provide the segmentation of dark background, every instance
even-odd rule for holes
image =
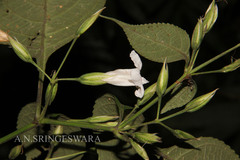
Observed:
[[[211,136],[222,140],[240,155],[240,70],[237,71],[225,74],[216,74],[193,77],[198,86],[198,91],[197,95],[207,93],[217,88],[220,88],[210,103],[202,109],[196,112],[179,116],[165,122],[172,128],[184,130],[192,134],[197,137],[202,136]],[[84,73],[100,71],[98,72],[104,72],[120,68],[130,68],[134,67],[128,55],[132,49],[122,29],[114,23],[105,19],[99,18],[95,24],[79,39],[58,77],[77,77]],[[161,22],[174,24],[185,30],[191,35],[198,18],[205,13],[205,11],[211,2],[210,0],[173,0],[169,1],[165,0],[109,0],[106,4],[106,8],[102,14],[116,18],[127,23],[134,24],[152,23]],[[1,137],[15,130],[18,113],[25,104],[36,100],[37,80],[37,72],[34,67],[21,61],[8,46],[0,46],[1,53],[0,56],[0,85],[1,115],[0,119],[1,123],[0,132]],[[72,118],[85,118],[90,116],[95,99],[106,93],[111,93],[117,96],[122,103],[132,105],[136,102],[134,94],[135,87],[118,87],[107,85],[95,87],[81,85],[76,82],[60,82],[57,96],[51,107],[49,108],[49,112],[63,113]],[[197,62],[199,64],[224,51],[240,42],[240,17],[239,12],[240,4],[240,0],[229,0],[228,3],[224,1],[217,2],[219,7],[219,18],[210,33],[209,32],[203,41]],[[161,64],[155,63],[141,57],[143,62],[143,69],[141,74],[150,81],[150,84],[155,82],[161,68]],[[68,44],[59,50],[51,56],[47,65],[47,73],[51,74],[53,70],[57,69],[70,44]],[[218,69],[230,63],[232,58],[239,58],[240,49],[238,49],[204,69],[209,70]],[[174,82],[183,73],[184,61],[169,64],[170,74],[170,82]],[[0,146],[0,159],[5,159],[11,147],[16,145],[11,141]],[[171,134],[163,129],[162,134],[166,144],[169,140],[168,135]],[[153,109],[146,113],[146,117],[152,117],[150,111],[154,112]]]

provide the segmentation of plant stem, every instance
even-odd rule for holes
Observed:
[[[193,50],[192,53],[191,59],[189,65],[187,69],[187,71],[191,71],[194,66],[196,59],[198,55],[199,50]]]
[[[132,116],[130,118],[126,119],[120,124],[119,128],[121,129],[123,128],[128,124],[135,119],[140,115],[150,108],[152,106],[157,102],[158,102],[158,97],[157,97],[154,99],[145,106],[140,110]],[[187,75],[185,72],[177,81],[167,88],[164,94],[166,94],[171,91],[174,87],[184,79]],[[135,106],[134,110],[138,109]],[[132,111],[131,113],[133,113]]]
[[[136,128],[141,127],[147,125],[155,124],[159,123],[156,119],[155,120],[146,122],[144,123],[139,124],[127,127],[126,127],[120,130],[122,131],[126,131],[127,130]]]
[[[158,102],[157,114],[156,119],[159,119],[160,114],[160,110],[162,97],[159,97]]]
[[[120,124],[119,129],[123,128],[128,124],[134,120],[143,113],[147,110],[158,101],[158,97],[157,97],[154,99],[140,110],[135,114],[125,121],[124,121]]]
[[[204,67],[216,60],[220,58],[233,50],[239,47],[240,47],[240,43],[225,51],[209,60],[202,64],[192,70],[194,64],[197,56],[198,54],[198,50],[193,52],[192,58],[191,59],[189,65],[188,71],[183,74],[177,81],[167,88],[166,92],[164,93],[166,94],[172,90],[176,85],[186,78],[189,74],[192,75],[199,70]],[[150,102],[135,114],[121,123],[119,127],[119,129],[125,128],[124,127],[143,113],[158,101],[158,97],[156,98]],[[174,117],[183,113],[185,113],[185,110],[181,110],[181,111],[175,113],[160,119],[156,120],[157,121],[152,121],[148,123],[142,123],[145,124],[150,124],[160,122],[168,119]],[[211,71],[215,73],[218,71]],[[157,115],[157,118],[159,118],[159,115]],[[196,76],[197,74],[197,73],[195,74]],[[159,106],[158,109],[159,111]],[[135,112],[135,107],[134,110]],[[207,73],[206,71],[205,73]]]
[[[58,69],[55,75],[54,74],[53,80],[55,80],[60,71],[64,64],[67,58],[75,43],[79,37],[75,37],[72,42],[65,56]]]
[[[163,123],[159,121],[157,123],[159,124],[171,132],[175,132],[173,131],[175,130],[169,127]]]
[[[49,105],[51,100],[52,92],[54,84],[51,84],[50,93],[48,100],[45,102],[45,105],[41,113],[39,120],[40,120],[45,117],[45,115],[47,111],[47,109]]]
[[[212,70],[214,71],[210,71],[202,72],[194,73],[190,74],[193,76],[198,75],[208,74],[217,73],[222,73],[222,70]]]
[[[36,109],[35,120],[38,121],[40,117],[42,105],[42,100],[43,90],[43,86],[45,77],[44,75],[45,71],[44,73],[42,72],[39,72],[38,86],[37,91],[37,96],[36,101],[37,107]],[[42,71],[46,70],[45,69],[46,64],[45,66],[43,59],[41,64],[40,62],[37,66],[36,64],[36,66],[40,68],[40,71],[42,70]],[[38,66],[43,66],[41,67]]]
[[[43,87],[43,83],[44,76],[40,76],[43,74],[39,74],[38,86],[37,95],[36,103],[37,105],[35,117],[36,120],[39,120],[41,112],[42,102],[42,97]],[[43,79],[41,79],[42,77]]]
[[[194,73],[206,66],[211,63],[225,55],[230,52],[239,47],[240,47],[240,43],[238,44],[233,47],[229,49],[214,57],[207,61],[196,67],[192,70],[191,69],[190,74]]]
[[[55,81],[77,81],[77,78],[60,78]]]
[[[0,144],[4,143],[12,139],[20,134],[29,130],[37,126],[37,124],[30,123],[32,124],[29,124],[11,133],[1,138],[0,139]]]
[[[132,110],[125,118],[123,122],[129,118],[139,107],[140,106],[136,104],[134,108]]]
[[[59,125],[68,126],[70,126],[83,128],[97,130],[109,131],[113,132],[114,130],[114,128],[112,127],[101,126],[99,125],[86,122],[79,122],[63,121],[56,120],[45,118],[44,118],[38,123],[43,124]]]
[[[51,79],[46,73],[42,68],[41,70],[41,66],[40,68],[33,60],[31,63],[33,65],[42,73],[49,79],[50,82],[51,80]]]
[[[50,145],[50,147],[48,151],[48,153],[46,157],[46,159],[49,159],[51,157],[55,146],[54,147],[53,141]]]
[[[163,121],[171,118],[184,113],[187,111],[183,109],[183,110],[177,112],[162,118],[156,121],[158,122],[162,122]]]

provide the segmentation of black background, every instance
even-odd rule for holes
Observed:
[[[191,114],[185,114],[164,122],[170,126],[170,127],[186,131],[197,137],[202,136],[208,136],[215,137],[222,140],[240,155],[240,70],[225,74],[216,74],[193,77],[198,86],[198,95],[206,93],[218,88],[220,88],[216,95],[210,103],[202,109]],[[114,23],[105,19],[99,18],[95,24],[78,40],[58,77],[77,77],[84,73],[100,71],[98,72],[104,72],[120,68],[130,68],[134,67],[128,55],[132,49],[122,29]],[[173,0],[169,1],[165,0],[109,0],[106,4],[106,8],[102,14],[113,17],[130,24],[138,24],[162,22],[176,25],[185,30],[190,36],[198,18],[203,15],[208,6],[212,2],[209,0]],[[0,119],[1,123],[0,135],[1,137],[15,130],[18,113],[25,104],[35,101],[36,97],[37,83],[38,74],[35,68],[31,65],[21,61],[8,46],[0,46],[0,85],[1,115]],[[107,85],[94,87],[81,85],[76,82],[60,82],[58,92],[56,98],[49,110],[50,113],[63,113],[72,118],[85,118],[90,116],[95,99],[106,93],[111,93],[117,96],[122,103],[132,105],[136,102],[134,94],[135,87],[118,87]],[[236,0],[229,0],[228,3],[221,1],[217,2],[219,9],[219,17],[214,27],[207,35],[203,41],[197,62],[199,64],[237,44],[240,40],[240,17],[239,13],[240,1]],[[150,84],[155,82],[161,68],[161,64],[153,62],[141,57],[143,62],[143,69],[141,74],[150,81]],[[47,73],[50,74],[57,69],[69,46],[69,43],[51,56],[47,64]],[[211,65],[204,69],[211,70],[218,69],[230,63],[232,57],[236,59],[239,58],[239,48]],[[170,83],[175,81],[183,73],[184,61],[169,64],[170,74]],[[11,141],[0,146],[0,158],[5,160],[11,147],[16,145]],[[170,133],[160,129],[165,143],[171,141],[168,137]],[[146,113],[146,117],[150,117],[155,110],[151,109]]]

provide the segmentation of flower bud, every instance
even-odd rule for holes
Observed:
[[[58,83],[53,84],[49,83],[49,85],[47,87],[45,97],[45,103],[49,101],[49,105],[52,103],[56,96],[58,88]],[[53,87],[51,86],[54,85]]]
[[[203,30],[202,19],[201,17],[198,21],[197,25],[196,25],[194,30],[193,33],[191,41],[191,46],[193,50],[197,50],[199,47],[203,38]]]
[[[18,145],[14,147],[13,147],[10,152],[8,158],[11,160],[15,159],[17,157],[21,154],[22,150],[22,145]]]
[[[8,42],[9,41],[9,37],[8,39],[9,35],[7,33],[1,30],[0,31],[0,42]]]
[[[86,119],[88,122],[95,123],[100,123],[104,122],[111,121],[115,120],[119,118],[119,116],[93,116],[95,117],[91,117]]]
[[[209,6],[205,14],[203,23],[203,27],[204,33],[205,33],[209,32],[212,27],[216,21],[216,20],[218,16],[218,8],[216,4],[215,5],[215,0],[213,0],[211,4]]]
[[[156,85],[158,84],[155,83],[153,84],[146,89],[144,93],[144,95],[142,99],[138,99],[137,105],[140,105],[138,106],[145,104],[148,100],[152,98],[156,91]]]
[[[215,93],[218,89],[215,89],[215,90],[211,92],[198,97],[194,99],[186,105],[185,110],[188,112],[194,112],[198,110],[208,103],[214,95]]]
[[[55,129],[53,134],[55,135],[59,135],[63,134],[63,126],[59,125],[57,125]]]
[[[12,44],[13,49],[19,58],[20,58],[24,61],[27,62],[31,62],[33,61],[31,56],[26,48],[19,42],[15,40],[9,36],[9,38],[8,36],[11,46]]]
[[[166,58],[165,60],[162,67],[161,71],[158,78],[156,89],[158,96],[162,96],[164,93],[167,87],[168,81],[168,67],[166,63]]]
[[[86,19],[78,29],[76,33],[78,37],[82,34],[90,27],[92,27],[90,26],[94,23],[101,13],[105,8],[103,8],[99,10],[90,17]]]
[[[174,132],[173,133],[177,138],[182,139],[194,139],[195,137],[188,133],[181,130],[173,130]]]
[[[98,123],[99,126],[110,127],[116,127],[118,124],[118,122],[107,122],[105,123]]]
[[[149,160],[149,158],[144,148],[137,143],[135,142],[131,139],[130,138],[130,142],[132,146],[139,155],[145,160]]]
[[[94,85],[92,86],[98,85],[102,85],[108,83],[104,81],[103,80],[103,79],[111,77],[111,76],[105,74],[105,73],[98,72],[94,72],[92,73],[88,73],[81,76],[77,79],[80,83],[87,85]]]
[[[154,143],[161,142],[161,138],[157,136],[155,135],[157,134],[147,133],[135,132],[133,135],[134,138],[140,142],[146,144],[150,144]]]
[[[233,71],[239,68],[240,66],[240,59],[235,60],[233,63],[232,63],[226,66],[221,69],[222,72],[225,73]]]

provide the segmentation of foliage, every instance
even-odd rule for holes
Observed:
[[[209,137],[201,137],[197,138],[187,132],[167,126],[163,121],[188,112],[195,112],[207,104],[213,97],[218,89],[212,91],[197,97],[197,83],[192,78],[197,75],[215,73],[226,73],[236,70],[239,66],[239,59],[218,70],[200,72],[198,71],[239,47],[240,43],[197,66],[196,61],[204,38],[212,28],[218,17],[218,7],[214,0],[210,4],[203,17],[199,19],[190,38],[186,31],[172,24],[164,23],[158,23],[134,25],[123,22],[117,19],[101,15],[104,9],[105,0],[53,0],[49,1],[45,0],[30,1],[26,0],[1,0],[0,5],[0,42],[11,46],[16,54],[20,59],[33,65],[39,71],[39,77],[36,101],[25,105],[18,114],[17,130],[1,138],[0,144],[13,139],[21,144],[11,150],[9,158],[15,158],[19,155],[22,148],[26,159],[43,158],[48,160],[61,159],[84,159],[98,155],[94,159],[104,160],[109,159],[114,160],[140,158],[147,160],[152,157],[169,160],[174,159],[204,159],[219,160],[229,159],[236,160],[240,157],[228,146],[222,141]],[[149,82],[139,74],[143,66],[140,57],[132,50],[130,57],[136,68],[128,69],[119,69],[105,73],[101,72],[88,73],[78,77],[60,78],[59,74],[76,41],[94,24],[98,17],[102,17],[101,21],[112,21],[121,27],[133,49],[139,54],[152,62],[163,63],[158,77],[145,91],[143,85]],[[49,114],[49,109],[60,91],[58,87],[67,81],[74,81],[93,86],[103,85],[107,83],[118,86],[137,86],[135,93],[137,97],[136,105],[125,105],[115,96],[111,94],[105,94],[96,100],[92,112],[92,117],[72,119],[63,114],[55,113]],[[50,76],[46,71],[46,65],[50,56],[60,48],[64,46],[71,42],[68,50],[59,67]],[[157,128],[164,127],[172,135],[181,141],[181,146],[177,143],[167,147],[161,146],[162,142],[167,143],[169,139],[161,139],[161,133],[151,133],[148,129],[150,124]],[[170,85],[168,68],[168,64],[182,60],[185,64],[182,75]],[[143,116],[150,111],[152,116],[150,120]],[[155,148],[156,153],[149,152],[147,148]],[[81,107],[90,107],[83,102]],[[46,90],[44,83],[48,83]],[[139,92],[144,93],[140,96]],[[68,106],[64,107],[68,110]]]

